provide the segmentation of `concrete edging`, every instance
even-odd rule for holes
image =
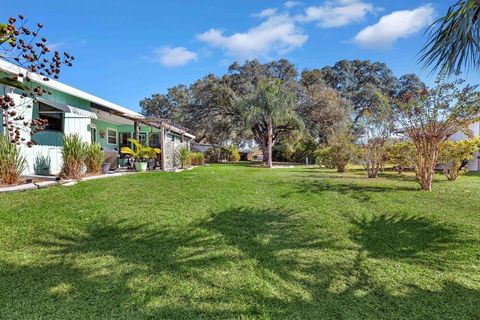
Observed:
[[[76,179],[62,180],[56,181],[50,180],[13,186],[0,188],[0,193],[17,192],[47,188],[53,186],[59,185],[66,186],[71,186],[76,184],[79,182],[100,179],[129,175],[141,173],[147,173],[149,172],[139,172],[134,171],[130,172],[117,172],[109,174],[104,174],[92,176],[85,177],[75,180]],[[195,168],[198,166],[194,166],[184,169],[178,169],[168,172],[180,172],[186,170],[190,170]]]

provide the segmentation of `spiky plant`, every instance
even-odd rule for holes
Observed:
[[[191,157],[191,153],[188,149],[188,148],[183,147],[179,149],[175,151],[175,153],[180,165],[180,168],[184,169],[190,165]]]
[[[87,168],[87,172],[92,173],[98,173],[100,172],[102,168],[102,164],[104,163],[104,153],[101,147],[98,143],[92,143],[87,146],[86,151],[86,156],[85,163]]]
[[[81,139],[79,135],[75,133],[75,134],[66,135],[64,138],[62,153],[63,164],[62,169],[62,177],[69,179],[77,179],[81,177],[84,169],[87,152],[87,144]]]
[[[27,163],[25,157],[21,155],[21,152],[16,144],[12,144],[6,136],[0,134],[0,184],[5,184],[9,185],[17,183],[19,180],[23,171],[26,169]]]

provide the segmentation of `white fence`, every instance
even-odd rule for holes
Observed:
[[[62,147],[52,146],[35,145],[30,148],[25,146],[21,146],[22,154],[26,157],[27,163],[27,167],[24,174],[34,174],[34,165],[38,157],[42,156],[49,159],[51,164],[50,166],[51,174],[59,174],[61,169],[62,163],[62,154],[61,156]]]

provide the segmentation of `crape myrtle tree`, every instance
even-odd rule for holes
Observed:
[[[63,66],[72,66],[74,57],[65,52],[61,54],[56,51],[52,53],[47,44],[47,39],[40,35],[43,26],[40,22],[33,26],[28,26],[28,21],[22,14],[17,17],[10,17],[7,23],[0,23],[0,59],[5,60],[15,66],[8,75],[0,78],[0,83],[22,90],[22,99],[17,103],[8,91],[0,96],[0,106],[2,113],[2,124],[5,129],[5,134],[10,142],[17,145],[24,144],[31,147],[35,142],[22,137],[22,132],[28,132],[32,135],[41,130],[47,125],[46,120],[36,119],[29,121],[25,119],[24,111],[31,106],[30,102],[35,99],[49,93],[49,92],[32,79],[34,73],[40,80],[47,81],[52,77],[58,79]]]
[[[391,108],[391,113],[400,132],[410,139],[415,146],[416,154],[414,159],[417,178],[423,190],[431,191],[436,166],[441,145],[450,137],[457,132],[463,132],[470,135],[468,127],[471,123],[478,121],[480,109],[480,93],[476,90],[478,86],[465,85],[461,79],[451,82],[444,82],[442,78],[436,81],[436,86],[430,89],[425,89],[415,94],[408,92],[404,93],[400,98],[390,100],[384,97],[384,105],[387,109]]]
[[[246,126],[252,130],[256,143],[261,147],[267,167],[272,168],[272,149],[274,144],[281,135],[294,130],[299,130],[303,129],[303,123],[295,111],[296,107],[295,98],[289,90],[284,87],[282,80],[278,79],[263,79],[258,83],[255,92],[240,99],[238,104],[239,112],[244,117]]]
[[[362,148],[361,157],[369,178],[376,178],[384,163],[386,156],[386,144],[393,131],[393,123],[390,109],[387,108],[373,112],[365,111],[359,120],[360,126],[359,141]]]

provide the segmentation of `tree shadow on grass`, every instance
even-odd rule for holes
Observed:
[[[460,240],[455,230],[421,217],[407,217],[399,215],[380,215],[371,217],[363,216],[362,218],[351,220],[356,227],[356,231],[352,232],[352,237],[355,242],[359,244],[362,249],[366,251],[369,257],[380,259],[398,260],[414,264],[421,264],[428,267],[440,270],[445,269],[453,269],[466,261],[456,260],[451,254],[457,249],[465,249],[468,247],[478,246],[478,243],[462,239]]]
[[[358,248],[342,244],[326,230],[311,232],[302,227],[302,221],[295,222],[295,213],[278,210],[256,210],[242,207],[220,212],[201,226],[220,234],[231,246],[235,246],[248,258],[258,262],[255,270],[268,285],[284,293],[281,297],[273,295],[259,295],[257,290],[251,290],[256,302],[262,306],[268,319],[289,318],[315,319],[319,317],[330,319],[381,319],[385,318],[406,319],[456,319],[460,317],[473,320],[480,312],[480,307],[476,302],[480,297],[480,292],[453,282],[437,283],[441,289],[431,290],[409,283],[403,284],[403,294],[398,294],[375,282],[370,275],[371,270],[366,267],[368,259],[380,257],[409,264],[428,263],[426,252],[432,255],[441,250],[447,254],[441,259],[448,259],[448,253],[458,247],[455,232],[433,224],[425,219],[409,219],[380,217],[369,221],[359,221],[355,223],[360,230],[352,237]],[[395,240],[388,246],[378,242],[389,242],[391,237]]]
[[[286,194],[284,197],[288,197],[291,193],[317,193],[332,192],[348,196],[360,202],[369,202],[373,201],[372,196],[374,194],[390,193],[400,191],[418,191],[420,188],[413,186],[408,186],[398,185],[394,186],[376,185],[365,183],[358,183],[354,182],[350,183],[340,182],[335,180],[331,181],[320,178],[305,178],[295,183],[289,183],[290,186],[293,186],[294,191]]]
[[[67,233],[57,232],[44,236],[45,240],[36,241],[35,247],[42,255],[42,261],[25,264],[17,264],[0,261],[0,314],[16,315],[20,319],[29,318],[103,319],[112,318],[152,318],[157,312],[155,305],[162,307],[162,302],[155,301],[167,295],[169,291],[176,285],[174,280],[179,279],[184,282],[191,278],[194,282],[201,270],[213,267],[220,268],[231,260],[228,254],[223,252],[204,230],[187,228],[156,227],[145,224],[132,224],[125,220],[114,222],[106,220],[90,224],[85,230],[74,230]],[[170,314],[166,311],[158,316],[168,318],[190,318],[202,313],[193,309]],[[224,313],[232,317],[237,314]]]
[[[455,249],[455,233],[433,225],[427,220],[383,217],[367,220],[354,221],[355,231],[350,242],[341,240],[346,236],[333,234],[327,225],[313,228],[295,212],[275,208],[265,209],[238,207],[213,213],[208,219],[187,226],[171,226],[136,224],[126,220],[114,222],[108,220],[90,224],[83,230],[55,233],[38,242],[36,248],[43,258],[41,262],[21,263],[0,261],[0,312],[10,318],[136,318],[189,319],[193,318],[336,319],[476,319],[480,311],[478,303],[480,292],[456,282],[437,280],[435,289],[427,289],[413,283],[399,283],[404,289],[401,294],[376,281],[370,268],[370,259],[383,258],[401,263],[414,264],[424,259],[423,253],[433,253],[442,249],[446,254]],[[391,240],[397,246],[385,246],[379,243]],[[400,253],[392,252],[398,245]]]

